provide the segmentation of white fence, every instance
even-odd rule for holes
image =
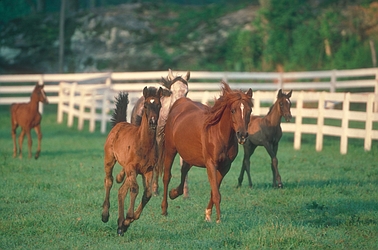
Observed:
[[[370,152],[371,148],[372,140],[378,140],[378,113],[373,111],[373,105],[378,102],[378,95],[371,93],[359,94],[361,93],[342,93],[314,92],[294,91],[291,98],[292,104],[291,112],[295,120],[295,123],[280,123],[284,132],[294,132],[294,148],[300,150],[302,134],[316,134],[315,151],[321,151],[323,146],[323,136],[328,135],[335,136],[340,138],[340,154],[347,154],[348,138],[355,138],[364,139],[364,149]],[[261,107],[261,104],[269,100],[273,103],[276,97],[276,92],[270,92],[258,91],[254,93],[254,106],[253,111],[254,115],[264,115],[268,113],[269,107]],[[334,109],[326,109],[326,101],[339,103]],[[351,104],[359,108],[351,109]]]
[[[291,109],[296,123],[282,123],[283,131],[294,133],[294,148],[300,148],[302,134],[316,134],[316,150],[322,150],[323,140],[324,135],[340,136],[340,150],[342,154],[346,153],[348,138],[361,138],[365,140],[365,150],[370,150],[372,140],[377,140],[378,136],[373,124],[377,123],[377,113],[372,112],[378,109],[378,67],[369,69],[341,70],[305,72],[265,73],[209,72],[191,71],[188,97],[204,103],[214,100],[220,93],[220,80],[225,80],[233,89],[253,89],[255,102],[254,114],[266,115],[268,108],[261,107],[261,103],[265,102],[274,103],[276,92],[256,91],[260,90],[276,90],[281,88],[287,90],[294,89],[292,100],[296,105]],[[0,105],[8,105],[14,102],[27,102],[35,84],[45,84],[45,89],[50,103],[58,104],[58,122],[62,122],[64,113],[68,115],[67,123],[71,127],[75,116],[78,120],[78,128],[82,129],[85,120],[89,121],[90,131],[94,131],[96,121],[101,121],[101,132],[106,132],[106,125],[110,118],[109,112],[113,107],[112,101],[117,91],[128,91],[130,100],[128,115],[130,117],[131,110],[137,98],[141,96],[142,89],[146,86],[159,86],[158,81],[167,75],[168,71],[158,71],[156,72],[92,73],[68,74],[21,75],[0,75]],[[363,112],[348,110],[352,102],[362,103],[367,107]],[[348,124],[351,120],[365,123],[365,129],[350,128]],[[362,92],[374,92],[369,94],[332,93],[340,90],[344,91],[352,88]],[[341,127],[333,126],[323,123],[329,119],[340,119]],[[325,108],[328,103],[342,103],[342,110]],[[312,119],[316,118],[316,124],[308,124],[304,122],[307,118]],[[309,102],[317,103],[316,108],[309,108],[305,105]],[[324,90],[331,92],[303,92],[303,90],[319,91]],[[177,72],[178,75],[183,75],[187,72]]]

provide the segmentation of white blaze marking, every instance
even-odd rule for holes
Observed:
[[[152,99],[151,98],[150,103],[154,103],[154,99]]]
[[[244,119],[244,111],[243,113],[244,109],[244,105],[242,102],[240,106],[241,109],[242,119]]]

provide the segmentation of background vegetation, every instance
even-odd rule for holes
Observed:
[[[232,1],[199,1],[172,0],[150,1],[93,0],[83,1],[70,0],[68,6],[68,19],[78,13],[92,12],[94,8],[106,10],[122,3],[131,3],[136,2],[144,4],[146,10],[151,9],[161,9],[161,14],[153,23],[154,29],[162,31],[162,36],[152,36],[152,53],[160,57],[162,61],[160,69],[173,68],[196,70],[231,71],[293,71],[360,68],[376,67],[376,53],[378,41],[378,4],[372,0],[360,0],[356,1],[340,0],[325,1],[305,0],[290,0],[248,1],[244,0]],[[30,29],[29,33],[38,34],[35,39],[40,43],[46,41],[45,52],[40,52],[52,58],[51,51],[56,50],[54,41],[58,36],[58,25],[54,26],[48,23],[57,19],[61,1],[3,0],[0,4],[0,15],[3,21],[0,25],[4,27],[9,22],[16,23],[18,27],[24,25]],[[225,42],[221,41],[208,50],[205,54],[196,52],[196,58],[177,60],[178,56],[189,52],[181,45],[188,41],[188,33],[195,40],[221,28],[216,20],[224,15],[252,5],[257,7],[256,17],[249,27],[233,30],[227,37]],[[67,20],[66,33],[72,35],[76,24]],[[43,19],[46,25],[30,27],[31,22],[37,22]],[[209,27],[204,34],[199,32],[198,27],[204,26]],[[142,57],[139,70],[152,70],[143,66]],[[24,66],[35,62],[22,62]],[[98,70],[107,67],[105,62]],[[5,37],[0,43],[7,44]],[[54,18],[45,18],[55,14]],[[175,53],[168,53],[171,49]],[[71,51],[65,51],[69,55]],[[171,46],[168,50],[166,45]],[[0,66],[2,61],[0,57]]]
[[[0,223],[0,249],[223,249],[376,249],[378,233],[378,146],[375,140],[371,152],[363,152],[363,140],[351,140],[347,155],[339,155],[339,140],[331,137],[325,138],[323,152],[314,152],[314,137],[304,135],[301,150],[293,151],[293,134],[285,134],[281,141],[278,155],[280,171],[285,188],[281,190],[271,189],[272,180],[268,154],[259,147],[252,159],[252,176],[255,188],[249,189],[245,181],[240,189],[235,189],[242,159],[242,147],[222,185],[222,223],[204,222],[204,211],[208,201],[210,190],[205,169],[193,168],[189,173],[190,199],[180,198],[169,202],[168,217],[161,216],[161,196],[153,197],[143,212],[141,218],[133,223],[124,237],[118,237],[116,233],[118,183],[112,188],[110,220],[106,225],[101,220],[101,208],[104,197],[103,178],[103,154],[102,149],[106,136],[97,132],[89,134],[87,126],[82,132],[77,131],[76,123],[72,129],[56,122],[56,105],[47,105],[42,123],[43,138],[41,156],[38,160],[12,158],[12,142],[10,134],[8,106],[0,107]],[[170,187],[177,186],[179,179],[179,168],[176,162]],[[34,135],[34,153],[36,145],[36,139]],[[115,172],[121,169],[117,164]]]

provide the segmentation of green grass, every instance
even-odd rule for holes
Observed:
[[[278,157],[280,172],[285,188],[281,190],[271,189],[272,177],[268,155],[263,148],[258,148],[252,158],[252,176],[254,183],[254,189],[247,188],[246,176],[241,189],[235,189],[241,164],[242,148],[231,169],[221,186],[222,201],[221,205],[222,217],[221,224],[204,222],[204,212],[209,198],[210,190],[205,169],[193,168],[189,173],[190,199],[180,197],[173,201],[169,200],[168,217],[161,216],[161,196],[153,197],[143,212],[141,218],[133,223],[123,238],[117,236],[117,197],[118,183],[113,186],[111,199],[110,220],[106,224],[101,221],[102,204],[104,197],[103,179],[104,175],[102,162],[103,158],[102,148],[106,137],[98,132],[89,133],[87,126],[80,133],[76,126],[69,128],[64,124],[56,124],[56,106],[46,107],[42,123],[43,136],[41,157],[37,160],[26,158],[26,141],[24,141],[24,159],[12,159],[12,146],[8,108],[0,105],[0,249],[221,249],[376,249],[378,241],[378,143],[374,140],[371,152],[363,152],[363,140],[349,140],[348,155],[339,155],[339,139],[325,136],[323,152],[315,152],[314,136],[303,136],[301,151],[293,150],[293,134],[285,134],[281,141]],[[170,188],[177,186],[179,179],[179,167],[175,164]],[[33,133],[33,154],[36,148],[36,137]],[[115,172],[120,171],[117,165]]]

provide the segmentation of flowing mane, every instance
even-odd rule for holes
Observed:
[[[223,80],[222,82],[222,94],[219,99],[217,99],[213,107],[209,109],[207,118],[205,121],[206,127],[214,125],[218,123],[224,111],[229,104],[232,103],[237,100],[241,100],[243,99],[249,103],[251,107],[253,107],[252,100],[248,98],[244,95],[242,91],[233,91]]]

